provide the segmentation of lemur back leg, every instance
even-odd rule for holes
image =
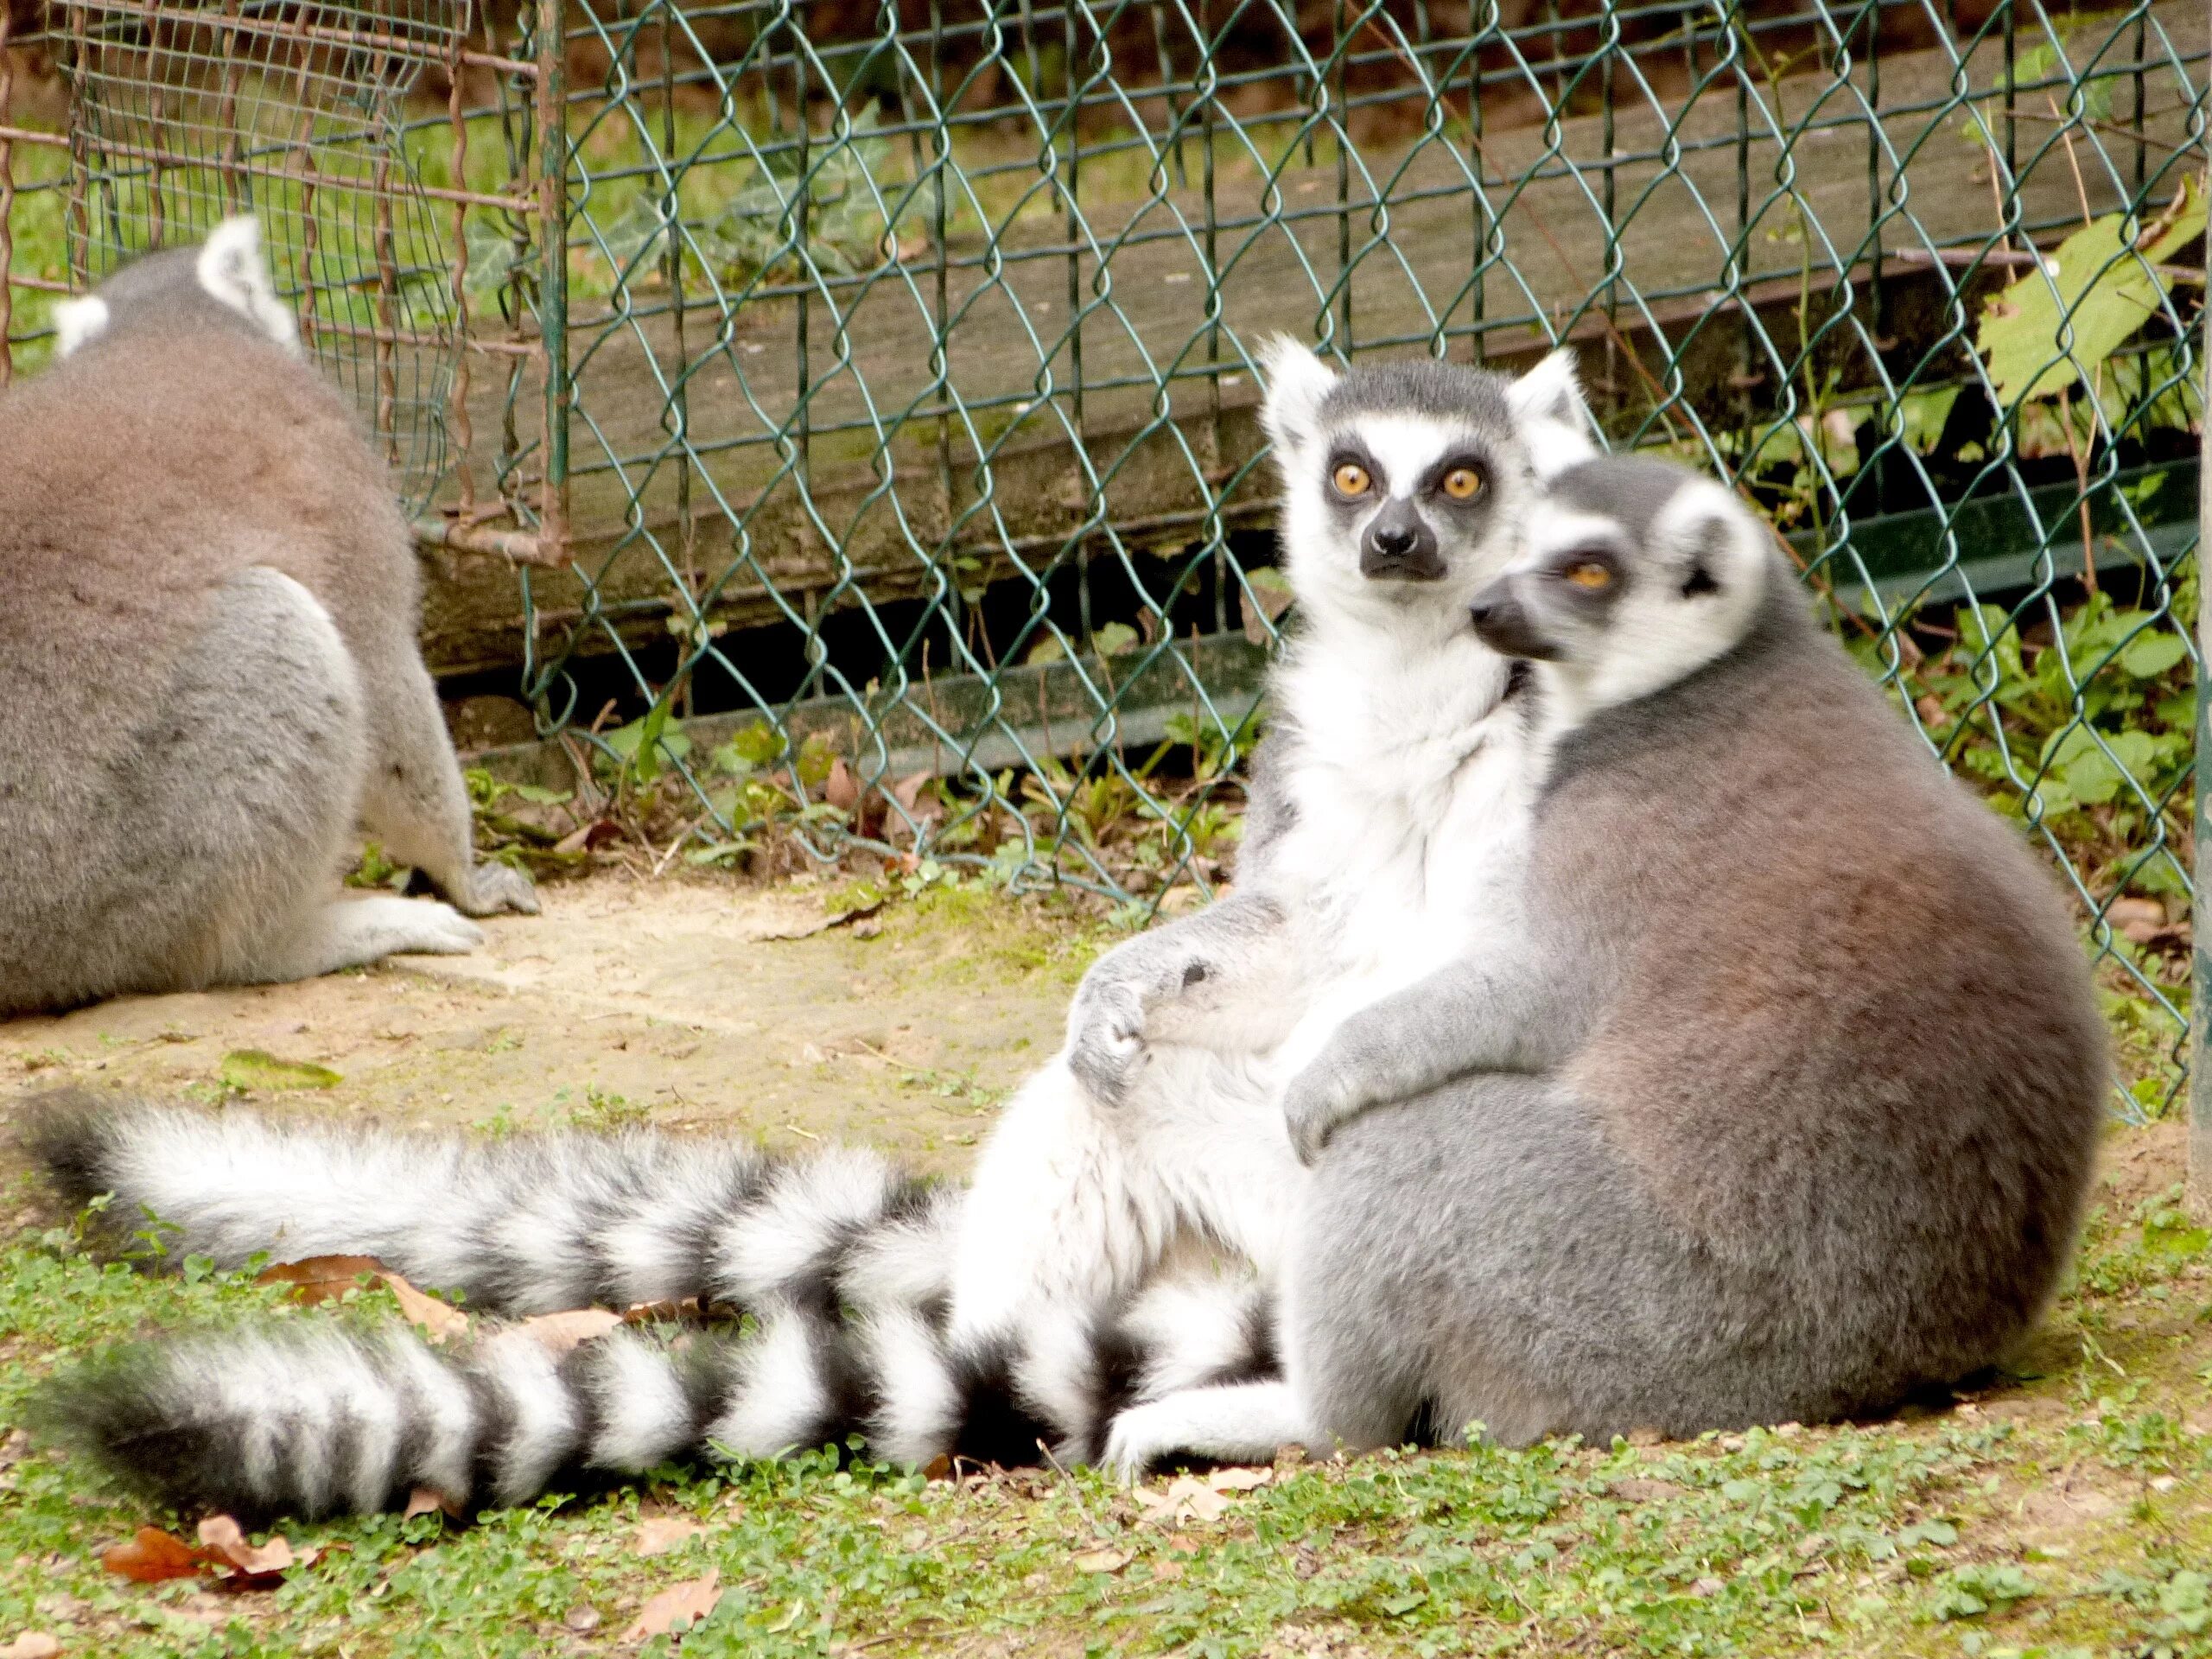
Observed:
[[[474,943],[473,928],[446,907],[385,899],[345,902],[335,887],[351,847],[367,747],[358,675],[328,613],[302,586],[272,569],[241,571],[218,591],[208,620],[177,662],[160,710],[111,779],[114,809],[137,832],[112,850],[97,951],[112,965],[108,984],[82,986],[84,995],[307,977],[403,950],[455,950]]]
[[[361,804],[362,819],[393,861],[420,871],[455,907],[471,917],[507,910],[536,914],[540,906],[529,876],[507,866],[474,861],[472,814],[461,769],[441,713],[435,684],[408,639],[396,639],[364,677],[370,757]]]
[[[1287,1283],[1285,1342],[1318,1433],[1356,1446],[1420,1437],[1452,1442],[1476,1421],[1499,1442],[1522,1445],[1556,1432],[1601,1438],[1646,1428],[1669,1433],[1798,1415],[1814,1402],[1793,1399],[1777,1326],[1805,1317],[1782,1279],[1719,1257],[1661,1211],[1611,1140],[1599,1111],[1554,1080],[1490,1073],[1465,1079],[1347,1122],[1319,1161]]]
[[[1623,1306],[1589,1306],[1594,1273],[1624,1304],[1649,1293],[1632,1240],[1622,1233],[1593,1144],[1554,1104],[1553,1085],[1530,1077],[1488,1076],[1350,1119],[1316,1162],[1283,1274],[1284,1379],[1279,1383],[1185,1390],[1122,1413],[1106,1437],[1110,1465],[1129,1476],[1179,1453],[1255,1459],[1294,1440],[1319,1453],[1364,1452],[1421,1437],[1454,1441],[1473,1421],[1514,1444],[1572,1424],[1584,1389],[1609,1389],[1620,1381],[1621,1357],[1604,1352],[1609,1344],[1631,1344],[1637,1321]],[[1573,1306],[1547,1306],[1555,1294]]]

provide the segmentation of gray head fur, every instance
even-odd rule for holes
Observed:
[[[264,339],[296,355],[300,347],[294,315],[276,294],[265,259],[257,220],[243,215],[225,219],[198,247],[175,248],[141,256],[118,269],[88,296],[63,302],[54,309],[59,352],[66,359],[92,343],[153,328],[167,332],[192,328],[231,330]]]
[[[1786,582],[1767,529],[1734,496],[1713,480],[1669,462],[1626,456],[1594,458],[1555,478],[1526,521],[1522,554],[1511,568],[1477,594],[1469,608],[1478,634],[1500,653],[1543,664],[1538,674],[1555,721],[1573,725],[1599,709],[1649,695],[1688,676],[1734,648]]]

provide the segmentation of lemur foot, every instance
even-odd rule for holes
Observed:
[[[365,962],[392,954],[454,955],[469,953],[485,942],[482,931],[452,906],[433,900],[378,896],[343,902],[334,907],[334,931],[355,961]]]
[[[1147,1056],[1142,1036],[1145,1012],[1141,1001],[1126,985],[1113,985],[1091,993],[1087,981],[1071,1008],[1067,1052],[1070,1069],[1085,1089],[1100,1104],[1114,1108],[1122,1102]]]
[[[518,868],[499,862],[486,862],[474,866],[468,879],[467,893],[453,898],[455,907],[468,917],[484,917],[507,911],[535,916],[540,910],[540,901],[531,876]]]
[[[1208,978],[1210,968],[1186,948],[1161,949],[1156,938],[1147,935],[1118,946],[1095,963],[1080,984],[1069,1014],[1067,1056],[1071,1070],[1100,1103],[1112,1108],[1121,1103],[1147,1058],[1147,1033],[1151,1016],[1159,1007]]]

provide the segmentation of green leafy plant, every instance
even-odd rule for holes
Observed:
[[[2057,836],[2090,882],[2133,859],[2128,886],[2148,894],[2180,897],[2187,884],[2171,861],[2139,858],[2159,818],[2171,845],[2187,845],[2189,801],[2183,785],[2193,759],[2195,692],[2189,644],[2171,619],[2196,611],[2194,575],[2177,586],[2166,611],[2119,605],[2108,591],[2094,591],[2061,620],[2053,639],[2031,645],[2024,639],[2021,620],[1993,606],[1961,607],[1930,628],[1942,648],[1904,669],[1898,688],[1961,772],[1986,786],[1998,810],[2038,823]],[[1853,648],[1876,670],[1887,645],[1862,639]]]
[[[2174,283],[2165,262],[2205,231],[2207,207],[2193,180],[2184,174],[2181,188],[2164,212],[2130,239],[2126,233],[2126,216],[2116,213],[2097,219],[2067,238],[2052,256],[1985,302],[1977,327],[1977,344],[1986,359],[1993,389],[2003,407],[2055,397],[2087,379],[2094,384],[2107,361],[2165,306]]]
[[[730,276],[791,271],[805,255],[824,276],[848,276],[897,257],[897,238],[884,209],[895,208],[904,187],[898,182],[890,142],[878,134],[879,119],[873,105],[851,121],[849,137],[819,138],[803,151],[796,145],[779,145],[758,155],[751,177],[696,239],[700,249]],[[932,180],[902,217],[919,224],[933,222],[935,210],[925,200],[937,187]]]

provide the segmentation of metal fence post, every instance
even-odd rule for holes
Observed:
[[[538,322],[544,373],[544,435],[538,540],[541,552],[559,562],[569,536],[567,502],[569,461],[568,406],[569,398],[567,224],[566,0],[537,0],[533,17],[537,70],[536,105],[540,174],[538,180],[540,270]]]
[[[2212,948],[2204,938],[2202,906],[2193,903],[2190,1069],[2190,1072],[2189,1196],[2198,1212],[2212,1217]],[[2201,662],[2212,663],[2203,653],[2212,644],[2212,586],[2204,580],[2205,560],[2212,552],[2212,305],[2206,305],[2200,317],[2200,371],[2208,397],[2200,413],[2200,515],[2196,556],[2200,604],[2196,623]],[[2212,795],[2212,704],[2206,684],[2212,665],[2199,672],[2194,779],[2194,875],[2201,882],[2212,841],[2207,821],[2208,795]]]

